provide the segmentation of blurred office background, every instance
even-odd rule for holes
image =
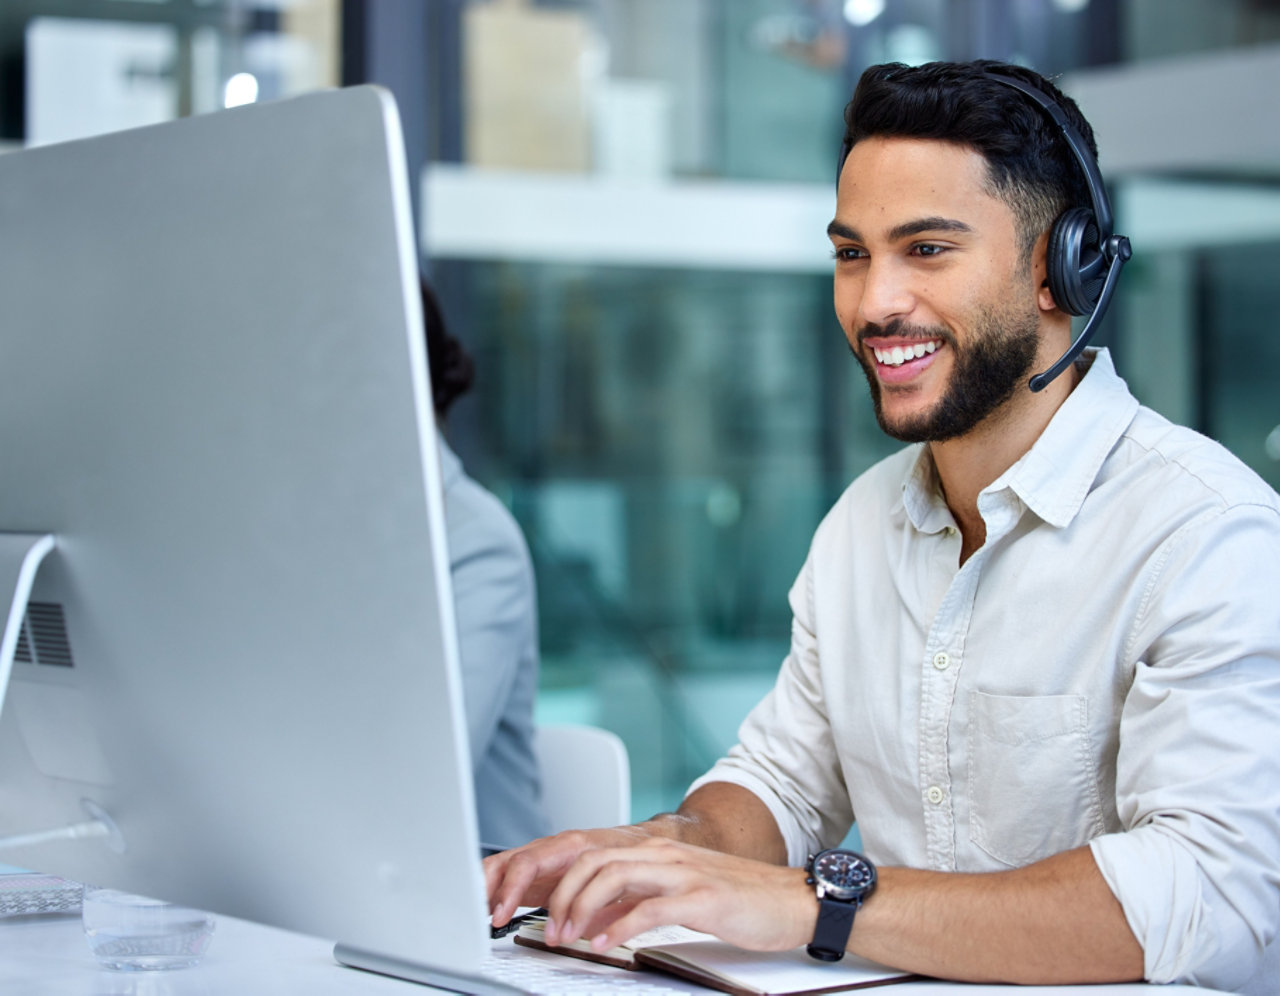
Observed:
[[[862,381],[832,315],[827,239],[842,108],[861,69],[872,62],[999,57],[1057,74],[1094,122],[1123,230],[1137,249],[1102,337],[1142,400],[1222,441],[1274,485],[1280,484],[1280,340],[1272,331],[1280,309],[1280,0],[4,0],[0,7],[0,143],[44,143],[346,83],[380,81],[395,90],[404,118],[422,254],[454,329],[478,359],[477,387],[456,406],[449,433],[474,474],[507,501],[530,537],[540,586],[543,664],[540,719],[596,723],[619,732],[631,750],[637,817],[677,804],[683,787],[732,741],[738,720],[770,684],[789,640],[787,593],[820,516],[850,479],[893,448],[873,424]]]

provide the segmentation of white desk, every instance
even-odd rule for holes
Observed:
[[[88,948],[78,916],[0,919],[0,991],[35,996],[219,996],[246,993],[326,996],[339,993],[384,996],[426,991],[421,987],[345,968],[334,962],[329,942],[218,915],[216,929],[203,962],[194,969],[143,973],[122,973],[101,969]]]
[[[372,996],[410,996],[432,991],[426,987],[342,967],[332,959],[332,943],[222,916],[203,964],[193,969],[153,973],[119,973],[100,969],[87,946],[78,916],[0,919],[0,992],[36,996],[217,996],[260,993],[275,996],[329,996],[333,994],[368,994]],[[1140,985],[1041,988],[1037,987],[957,986],[936,982],[920,982],[873,990],[894,996],[980,996],[996,992],[1011,996],[1174,996],[1178,993],[1205,996],[1210,991],[1178,986],[1156,988]],[[661,983],[693,993],[708,991],[663,976]],[[559,968],[572,960],[530,950],[528,956],[552,959]]]

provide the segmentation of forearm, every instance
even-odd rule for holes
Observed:
[[[1024,868],[1006,872],[977,874],[942,873],[899,868],[881,868],[879,886],[856,917],[849,948],[861,956],[922,974],[956,980],[1047,984],[1128,981],[1142,978],[1143,953],[1128,926],[1123,913],[1086,847],[1067,852]]]
[[[901,868],[882,868],[879,887],[857,916],[849,950],[872,960],[947,979],[1051,984],[1134,980],[1143,976],[1143,953],[1129,928],[1121,909],[1086,846],[1009,872],[974,874],[943,873]],[[675,814],[663,814],[641,825],[646,833],[773,864],[786,863],[785,843],[768,808],[752,792],[731,783],[709,783],[690,795]],[[817,904],[810,887],[804,886],[801,903],[810,908],[816,924]],[[801,944],[813,936],[810,923]]]
[[[675,813],[661,814],[640,825],[648,833],[733,855],[779,864],[786,863],[786,846],[770,811],[754,793],[737,785],[724,782],[713,782],[702,786],[687,797]]]

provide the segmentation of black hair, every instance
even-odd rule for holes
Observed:
[[[468,391],[474,380],[475,373],[474,362],[459,340],[448,332],[438,301],[433,290],[425,278],[420,278],[420,289],[434,409],[439,417],[443,417],[455,400]]]
[[[1096,158],[1096,144],[1091,127],[1073,100],[1034,70],[992,60],[978,60],[966,63],[935,62],[916,67],[895,63],[871,66],[862,75],[845,112],[845,148],[874,136],[920,138],[951,142],[973,149],[985,158],[991,193],[1008,204],[1014,213],[1024,254],[1028,258],[1037,238],[1070,206],[1093,208],[1083,171],[1057,125],[1026,95],[993,77],[992,73],[1012,77],[1045,93],[1060,106]]]

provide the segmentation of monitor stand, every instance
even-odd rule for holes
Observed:
[[[26,832],[0,837],[0,851],[34,846],[56,841],[101,838],[105,838],[106,846],[116,854],[123,854],[127,849],[123,835],[114,820],[106,810],[91,799],[85,798],[81,800],[81,807],[89,818],[80,822],[53,828]]]
[[[43,560],[57,545],[53,534],[0,532],[0,611],[7,609],[0,645],[0,713],[4,703],[35,577]],[[122,835],[109,814],[92,800],[84,799],[82,804],[88,819],[68,826],[0,837],[0,850],[30,846],[56,840],[104,837],[112,850],[122,854],[125,848]],[[35,643],[29,637],[29,647]]]

